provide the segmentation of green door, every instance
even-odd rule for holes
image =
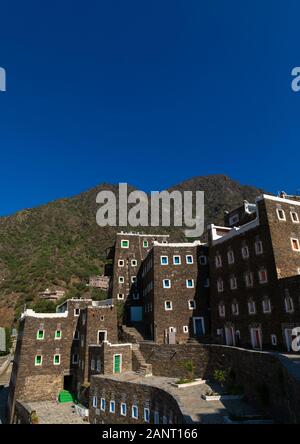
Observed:
[[[117,354],[119,355],[114,355],[114,373],[120,373],[121,371],[121,355]]]

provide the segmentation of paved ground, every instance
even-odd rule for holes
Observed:
[[[39,424],[88,424],[88,422],[84,421],[80,416],[75,413],[74,404],[72,403],[63,403],[61,404],[55,401],[44,401],[42,402],[27,402],[26,404],[34,410],[35,410],[39,419]]]
[[[201,395],[212,389],[217,389],[217,386],[212,387],[211,385],[203,384],[187,388],[177,388],[171,385],[178,379],[163,377],[158,377],[154,376],[150,377],[142,377],[134,373],[123,373],[118,376],[110,377],[113,379],[126,381],[136,383],[141,383],[147,385],[152,385],[163,389],[174,396],[186,418],[190,422],[208,424],[220,424],[224,422],[223,417],[232,414],[241,416],[242,415],[256,415],[259,413],[250,406],[241,400],[221,401],[206,401],[201,398]]]

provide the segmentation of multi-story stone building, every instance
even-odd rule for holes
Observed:
[[[196,240],[194,243],[165,243],[155,242],[151,250],[143,262],[138,275],[139,288],[142,296],[144,308],[144,323],[146,335],[158,343],[178,343],[185,342],[191,337],[202,337],[209,332],[209,290],[208,267],[208,251],[207,246]]]
[[[101,275],[95,275],[97,276],[92,276],[89,278],[89,282],[88,286],[94,288],[98,288],[104,291],[107,291],[109,287],[109,282],[110,278],[109,276]]]
[[[255,205],[246,205],[225,215],[227,227],[210,226],[208,231],[209,247],[211,289],[210,293],[212,326],[212,335],[215,340],[230,345],[238,345],[255,348],[280,349],[291,350],[291,329],[299,325],[299,300],[293,300],[287,289],[291,285],[287,279],[300,273],[300,202],[295,199],[263,195],[257,198]],[[241,220],[247,223],[240,224]]]

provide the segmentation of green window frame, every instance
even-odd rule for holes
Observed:
[[[60,365],[60,354],[55,354],[53,360],[53,364],[56,365]]]
[[[148,248],[149,244],[150,243],[146,240],[143,241],[143,246],[144,248]]]
[[[62,335],[62,334],[61,330],[56,330],[55,333],[55,339],[57,340],[61,339]]]
[[[36,355],[35,358],[35,366],[41,366],[42,364],[42,355]]]
[[[43,340],[44,338],[44,330],[39,330],[38,329],[36,338],[39,340]]]
[[[121,247],[124,248],[129,248],[129,240],[121,240]]]

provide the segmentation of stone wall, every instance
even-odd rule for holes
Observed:
[[[263,411],[270,412],[276,421],[280,423],[300,423],[300,370],[286,358],[275,353],[255,351],[216,345],[159,345],[142,343],[140,349],[147,363],[152,364],[152,370],[154,375],[174,377],[180,377],[186,375],[183,365],[186,360],[192,359],[196,367],[195,376],[212,380],[214,369],[231,369],[231,373],[236,383],[243,386],[245,395],[249,402],[260,407]]]
[[[166,422],[164,423],[180,424],[184,423],[184,420],[176,400],[168,393],[157,387],[124,381],[119,381],[111,377],[93,376],[91,380],[89,419],[91,424],[145,424],[144,417],[144,408],[149,409],[150,415],[150,423],[155,423],[154,412],[157,412],[159,416],[159,423]],[[133,405],[138,407],[138,419],[132,418],[132,407]],[[127,412],[125,416],[121,416],[121,403],[125,403]],[[115,413],[110,413],[110,401],[115,401]],[[101,398],[105,399],[106,404],[105,411],[101,410]],[[93,398],[97,397],[97,406],[93,408]]]

